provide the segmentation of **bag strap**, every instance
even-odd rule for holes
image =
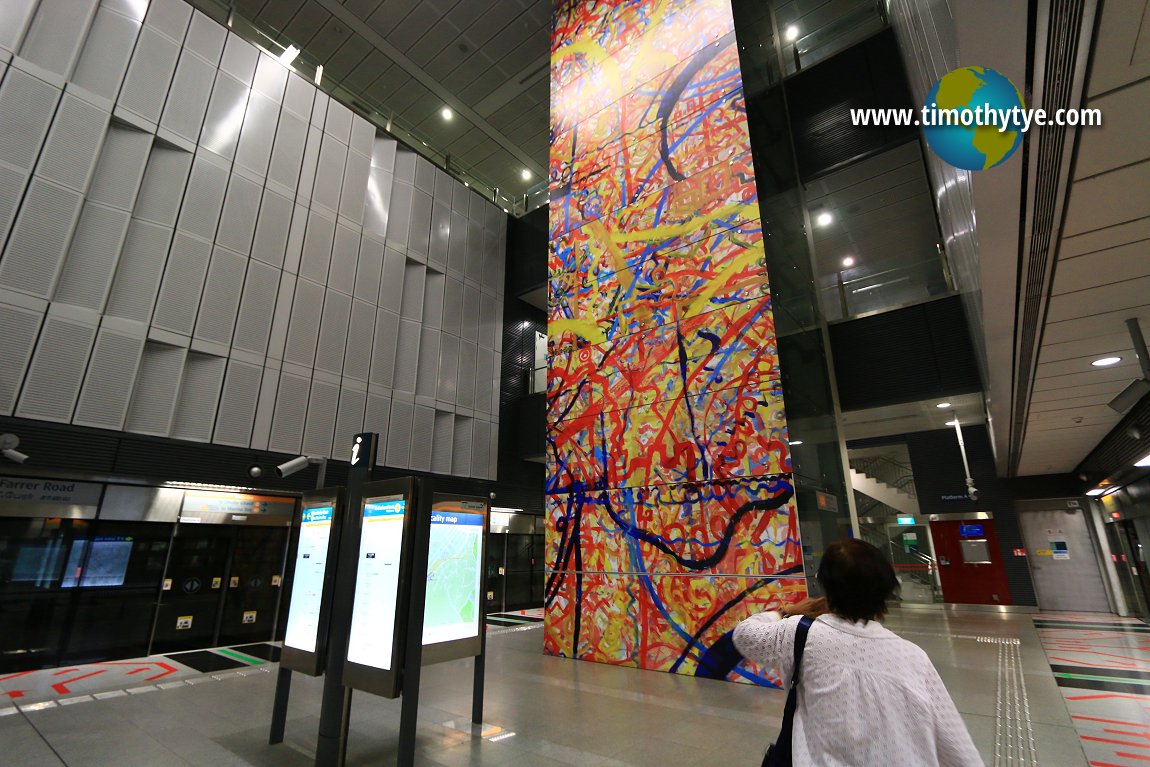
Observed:
[[[807,636],[814,619],[808,616],[803,616],[798,623],[794,640],[792,676],[779,737],[776,741],[776,745],[784,748],[783,753],[789,754],[791,750],[792,731],[795,712],[797,708],[797,689]]]

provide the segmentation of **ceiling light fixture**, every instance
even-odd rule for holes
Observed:
[[[1100,496],[1106,493],[1106,489],[1099,487],[1090,490],[1086,492],[1086,496],[1096,497]]]
[[[454,115],[453,111],[448,107],[443,107],[440,113],[442,118],[446,121],[450,121],[453,119]]]
[[[791,447],[802,445],[805,443],[801,440],[794,440],[789,443]]]
[[[321,85],[324,68],[325,67],[321,64],[317,66],[315,75],[314,82],[317,86]]]
[[[955,426],[959,425],[957,420],[953,420],[945,423],[944,425],[949,426]]]
[[[936,405],[936,408],[941,409],[946,409],[952,407],[951,403],[947,402],[941,402]]]
[[[834,219],[831,213],[825,211],[818,214],[815,221],[816,225],[823,227],[830,225]]]
[[[1142,458],[1134,464],[1137,467],[1150,467],[1150,454],[1148,454]]]
[[[799,28],[795,25],[789,25],[785,32],[785,38],[787,42],[793,42],[798,39],[800,32]]]
[[[852,267],[855,263],[855,259],[849,256],[842,259],[842,265],[847,268]]]
[[[279,61],[286,66],[290,66],[300,53],[299,49],[293,45],[289,45],[284,50],[279,57]]]
[[[525,181],[529,181],[532,177],[532,172],[528,169],[525,168],[521,170],[521,178]]]
[[[1097,359],[1090,364],[1095,367],[1108,367],[1119,363],[1122,359],[1121,357],[1114,356]]]

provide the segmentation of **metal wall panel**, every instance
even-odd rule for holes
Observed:
[[[472,476],[472,451],[474,436],[473,419],[468,417],[456,416],[453,433],[452,464],[452,472],[457,476]]]
[[[169,37],[177,42],[182,42],[191,17],[192,9],[190,5],[179,0],[150,0],[144,21],[145,25]]]
[[[391,397],[369,393],[367,399],[367,405],[365,413],[363,431],[368,432],[374,432],[380,435],[381,442],[376,460],[376,465],[384,465],[386,461],[386,452],[388,441],[389,428],[391,409]]]
[[[126,238],[130,219],[130,212],[98,204],[89,201],[84,207],[55,289],[53,300],[102,312],[114,276],[117,262]]]
[[[391,415],[388,427],[388,436],[385,463],[389,467],[405,469],[409,467],[414,411],[414,404],[393,399],[391,405]]]
[[[184,42],[185,49],[194,53],[211,63],[214,67],[219,63],[228,34],[226,28],[222,27],[209,17],[199,11],[194,11]]]
[[[398,314],[402,308],[406,267],[406,257],[399,251],[388,247],[385,251],[383,270],[379,293],[379,306]]]
[[[30,23],[39,0],[6,0],[0,7],[0,48],[10,51],[17,51]]]
[[[398,315],[384,309],[378,309],[376,316],[376,324],[371,357],[370,382],[377,385],[392,388],[394,384],[394,379],[400,320]]]
[[[63,77],[70,77],[98,5],[98,0],[69,0],[65,2],[41,0],[20,47],[19,54],[22,58],[40,67]]]
[[[419,350],[421,335],[421,328],[418,321],[401,318],[396,344],[394,387],[396,391],[414,394],[415,390],[419,359]]]
[[[478,343],[479,333],[481,294],[478,289],[469,284],[465,284],[463,294],[463,304],[461,324],[461,337],[466,340]]]
[[[191,337],[194,328],[204,284],[212,254],[212,244],[207,240],[177,231],[174,237],[151,322],[153,326]]]
[[[438,198],[434,204],[432,210],[428,256],[428,263],[441,271],[446,271],[449,251],[451,223],[451,210],[449,206],[438,201]]]
[[[363,223],[365,234],[373,235],[381,239],[386,239],[393,188],[393,177],[391,172],[374,166],[369,171],[363,218]]]
[[[419,396],[433,400],[436,396],[439,373],[440,341],[440,331],[423,326],[421,334],[421,341],[419,351],[418,369],[415,393]]]
[[[330,288],[351,296],[355,288],[356,272],[360,246],[360,231],[339,223],[336,228],[330,268],[327,277],[327,283]]]
[[[255,259],[277,267],[282,267],[288,238],[292,223],[293,207],[292,201],[269,189],[264,189],[257,221],[251,255]]]
[[[353,115],[350,144],[350,150],[369,157],[373,154],[374,143],[376,135],[376,126],[369,121],[357,115]]]
[[[61,266],[82,208],[83,196],[78,192],[37,177],[33,177],[0,262],[0,286],[46,299],[52,295]]]
[[[327,115],[323,130],[347,146],[350,142],[350,138],[353,115],[349,108],[332,98],[327,105]]]
[[[184,369],[188,349],[147,341],[131,398],[124,429],[130,432],[162,436],[168,436]]]
[[[315,209],[309,212],[303,246],[303,252],[299,272],[301,277],[323,284],[327,282],[335,233],[335,221]]]
[[[191,154],[159,143],[153,143],[133,211],[133,217],[172,228],[178,216],[194,158]]]
[[[286,191],[294,192],[298,186],[304,158],[304,151],[308,133],[308,125],[304,119],[287,111],[285,106],[285,111],[281,112],[277,128],[268,171],[268,181],[280,184]]]
[[[201,156],[195,158],[177,223],[177,228],[209,240],[215,240],[229,175],[225,168]]]
[[[250,253],[256,222],[261,200],[262,187],[238,174],[233,174],[229,181],[215,243],[232,251],[246,255]]]
[[[347,295],[328,289],[324,305],[318,345],[314,364],[316,369],[336,374],[342,371],[346,342],[348,334],[352,299]]]
[[[181,55],[173,78],[170,95],[166,102],[159,122],[161,127],[186,140],[194,143],[200,135],[206,115],[216,72],[215,64],[185,49]]]
[[[435,411],[434,418],[431,463],[431,472],[446,475],[452,473],[452,455],[454,443],[453,435],[455,418],[453,412]]]
[[[460,347],[459,368],[459,382],[457,402],[460,407],[470,409],[475,408],[475,379],[474,372],[477,367],[477,348],[476,343],[461,339]]]
[[[392,184],[390,203],[387,216],[387,229],[386,238],[388,246],[406,254],[408,245],[413,190],[411,186],[397,181]]]
[[[69,93],[65,93],[61,100],[35,171],[36,175],[82,193],[86,191],[96,165],[110,117],[109,113]]]
[[[459,280],[449,276],[445,283],[444,305],[442,323],[442,330],[446,333],[459,337],[461,333],[461,329],[463,313],[463,283]]]
[[[350,325],[344,358],[342,362],[342,373],[345,378],[363,382],[368,382],[372,357],[372,345],[376,315],[376,307],[364,301],[355,300],[352,305]]]
[[[35,164],[47,134],[62,92],[53,86],[19,69],[9,68],[0,87],[0,162],[29,172]]]
[[[445,275],[428,270],[426,274],[422,320],[424,325],[431,328],[440,329],[442,324],[444,295],[446,279]]]
[[[365,301],[375,305],[379,297],[380,282],[382,275],[385,248],[382,242],[368,237],[364,237],[360,239],[358,259],[353,294],[357,299]]]
[[[154,124],[159,122],[180,52],[180,45],[146,24],[139,34],[118,100],[120,106]]]
[[[240,80],[227,73],[224,67],[228,61],[228,52],[231,48],[230,42],[226,49],[221,69],[216,76],[198,144],[203,148],[226,159],[232,159],[235,154],[249,96],[249,88]]]
[[[21,307],[0,304],[0,337],[4,338],[4,365],[0,365],[0,415],[10,415],[15,405],[20,386],[24,379],[25,372],[38,336],[44,313]]]
[[[435,425],[435,412],[433,408],[415,404],[412,428],[412,442],[410,450],[409,469],[427,472],[431,471]]]
[[[474,419],[473,424],[473,438],[471,454],[471,469],[470,476],[484,478],[488,475],[490,460],[490,441],[491,423],[480,419]]]
[[[310,82],[298,74],[293,73],[288,79],[283,102],[284,108],[291,114],[303,120],[305,124],[309,121],[316,90]],[[283,121],[283,116],[281,116],[281,126]]]
[[[467,242],[467,228],[468,222],[466,215],[454,210],[451,215],[449,238],[449,248],[447,265],[449,274],[459,279],[463,279],[466,268]]]
[[[259,354],[265,354],[268,350],[271,327],[276,305],[281,273],[279,269],[257,261],[249,262],[234,335],[232,343],[235,348]],[[287,302],[290,308],[290,298]]]
[[[121,430],[124,425],[133,385],[143,352],[145,341],[142,335],[136,336],[114,331],[105,327],[100,330],[95,343],[72,422],[77,425],[116,430]]]
[[[92,179],[88,189],[87,200],[130,212],[135,203],[151,151],[153,136],[147,133],[113,122],[108,129]]]
[[[340,193],[342,186],[344,170],[347,159],[347,146],[330,135],[325,134],[322,141],[315,181],[314,190],[311,195],[312,203],[329,212],[334,216],[338,214]]]
[[[405,265],[405,269],[403,285],[403,295],[400,314],[403,318],[418,321],[422,320],[426,268],[421,264],[409,261]]]
[[[247,448],[251,441],[255,416],[261,385],[263,370],[260,366],[232,359],[228,361],[225,380],[216,417],[215,429],[212,440],[215,443]]]
[[[370,157],[353,151],[347,154],[346,164],[342,181],[339,205],[339,214],[344,217],[358,224],[363,222],[365,203],[370,168]]]
[[[280,103],[265,95],[253,90],[249,99],[235,157],[235,164],[262,177],[266,176],[280,111]]]
[[[227,359],[189,351],[186,362],[170,434],[174,438],[202,442],[210,442]]]
[[[288,373],[281,373],[275,410],[268,446],[269,450],[298,455],[301,446],[304,426],[304,418],[307,410],[310,387],[310,381],[306,378]]]
[[[341,388],[340,393],[336,422],[332,456],[337,460],[350,460],[350,453],[351,437],[364,431],[365,413],[367,398],[367,392]]]
[[[220,69],[247,87],[251,86],[260,55],[259,50],[253,45],[234,34],[228,34],[220,64]]]
[[[453,405],[457,403],[459,368],[459,339],[445,333],[441,337],[440,357],[436,397],[442,403]]]
[[[96,326],[74,322],[50,315],[46,319],[33,355],[15,412],[15,416],[65,423],[70,421],[97,330]]]
[[[213,252],[196,325],[195,337],[230,346],[246,271],[248,259],[244,256],[217,246]]]
[[[425,261],[428,257],[431,222],[431,215],[432,201],[430,195],[416,188],[412,194],[411,217],[409,226],[408,243],[409,251],[422,256]]]
[[[475,389],[474,409],[481,413],[491,413],[491,406],[493,391],[493,381],[497,380],[500,371],[494,369],[494,352],[489,349],[478,347],[476,366],[474,371]]]
[[[305,427],[301,449],[302,453],[308,455],[330,455],[332,449],[340,389],[338,385],[317,380],[312,382],[305,420]]]
[[[314,360],[324,296],[324,289],[322,285],[301,279],[297,282],[291,314],[291,323],[288,331],[284,359],[289,362],[311,367]]]

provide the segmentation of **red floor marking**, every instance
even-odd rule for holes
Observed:
[[[1125,767],[1125,766],[1107,762],[1095,761],[1090,761],[1091,767]]]
[[[153,661],[122,661],[118,662],[104,662],[98,665],[132,665],[141,667],[136,670],[128,673],[130,674],[142,672],[148,669],[149,666],[155,666],[156,668],[163,669],[162,673],[146,678],[145,681],[151,681],[161,678],[170,674],[177,673],[178,669],[165,662]]]
[[[69,673],[71,673],[81,670],[78,668],[71,668],[65,669],[58,670],[54,672],[53,676],[58,676]]]
[[[1085,735],[1080,735],[1081,740],[1087,740],[1122,745],[1143,748],[1150,748],[1150,745],[1145,745],[1131,742]]]
[[[15,699],[20,698],[25,696],[25,691],[12,691],[3,693],[11,699]]]
[[[0,682],[16,678],[33,673],[35,672],[31,670],[19,672],[5,676],[0,677]]]
[[[52,689],[61,694],[67,694],[71,692],[67,686],[83,679],[98,675],[106,672],[106,669],[99,669],[81,676],[51,685]],[[64,672],[58,672],[57,675]],[[74,671],[79,669],[71,669]]]
[[[1147,696],[1119,694],[1110,693],[1110,694],[1087,695],[1071,696],[1066,696],[1066,700],[1083,701],[1116,698],[1143,701],[1147,701]]]
[[[1116,720],[1111,720],[1102,718],[1079,715],[1072,715],[1072,719],[1100,722],[1104,723],[1131,726],[1140,727],[1150,729],[1150,725]]]
[[[1116,755],[1120,757],[1129,758],[1145,761],[1150,761],[1150,756],[1139,755],[1130,753],[1116,752]]]
[[[1121,730],[1117,730],[1109,728],[1103,728],[1103,732],[1122,735],[1145,738],[1150,740],[1150,734],[1132,732]]]

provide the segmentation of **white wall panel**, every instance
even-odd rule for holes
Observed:
[[[340,394],[332,453],[332,457],[338,460],[349,460],[352,437],[364,430],[365,413],[367,397],[367,392],[342,388]]]
[[[316,369],[336,374],[341,373],[349,326],[352,300],[350,296],[331,290],[327,290],[323,311],[318,345],[314,364]]]
[[[477,348],[476,343],[461,339],[460,346],[459,369],[459,382],[457,403],[461,408],[471,409],[475,408],[475,372],[477,368]]]
[[[283,102],[284,109],[307,123],[310,119],[311,110],[316,90],[310,82],[298,74],[291,74],[288,79]],[[372,150],[369,146],[368,153]]]
[[[277,268],[252,260],[248,265],[233,342],[235,348],[263,355],[268,351],[269,339],[273,316],[275,312],[281,272]],[[286,303],[290,309],[290,297]]]
[[[497,317],[499,301],[496,297],[487,293],[480,293],[480,300],[479,325],[478,332],[478,341],[480,345],[491,349],[495,348],[495,336],[500,333],[502,328],[498,326]]]
[[[325,289],[321,285],[302,279],[297,282],[284,357],[286,361],[310,367],[314,361]]]
[[[324,137],[323,131],[313,126],[309,126],[308,131],[297,190],[297,200],[310,200],[313,196],[320,152]]]
[[[72,422],[77,425],[116,430],[121,430],[124,425],[133,385],[143,352],[145,340],[142,336],[134,336],[102,328],[98,334]]]
[[[430,196],[434,193],[435,174],[437,170],[433,164],[424,157],[415,155],[415,178],[414,185],[419,190]]]
[[[268,446],[269,450],[293,454],[298,454],[301,446],[310,388],[310,381],[306,378],[288,373],[281,373],[275,411]]]
[[[130,212],[90,202],[85,204],[69,249],[52,299],[58,302],[102,312],[111,285],[119,256],[124,245],[130,220]]]
[[[380,282],[382,275],[385,248],[382,242],[364,236],[360,241],[353,295],[358,299],[376,304],[379,297]]]
[[[235,157],[235,164],[262,177],[266,176],[280,110],[278,102],[263,94],[253,91],[249,100]]]
[[[248,102],[249,88],[242,82],[221,69],[217,74],[213,87],[199,141],[199,146],[229,160],[234,157]],[[223,60],[227,61],[227,51]]]
[[[235,252],[246,255],[250,252],[263,189],[260,185],[234,173],[230,178],[225,198],[216,239],[216,243]]]
[[[409,226],[408,243],[409,251],[421,255],[425,261],[428,255],[431,223],[431,213],[432,201],[430,195],[419,189],[414,189],[412,195],[411,217]]]
[[[31,170],[35,164],[61,96],[61,91],[53,86],[14,67],[10,67],[0,87],[0,163],[24,170]]]
[[[488,476],[490,460],[490,439],[491,423],[480,419],[473,419],[473,437],[471,461],[471,476],[475,477],[484,478]]]
[[[403,285],[403,296],[401,310],[401,316],[407,319],[418,321],[422,319],[426,270],[424,265],[408,261],[405,266],[405,270]]]
[[[416,386],[416,394],[427,399],[434,400],[436,396],[439,373],[440,342],[440,331],[423,326],[421,333]]]
[[[385,456],[385,464],[390,467],[399,468],[409,468],[411,446],[413,437],[412,433],[414,413],[414,404],[393,399],[391,405],[391,415],[388,427],[388,436]]]
[[[212,247],[210,241],[177,230],[173,239],[151,323],[155,327],[188,336],[192,335],[195,324],[205,280],[211,258]]]
[[[386,239],[393,187],[393,177],[391,172],[377,167],[372,166],[369,173],[363,218],[364,232]]]
[[[494,361],[494,351],[480,347],[477,351],[476,367],[474,372],[475,380],[475,390],[474,409],[481,413],[491,413],[492,387],[493,378],[497,377],[500,372],[493,369]]]
[[[305,428],[301,448],[302,454],[330,456],[332,448],[340,389],[338,385],[320,381],[313,381],[305,419]]]
[[[448,273],[460,279],[464,277],[466,269],[467,245],[467,229],[468,221],[465,215],[453,210],[451,216],[448,261]]]
[[[439,168],[434,168],[434,187],[433,198],[435,203],[446,207],[450,211],[453,189],[458,182],[453,181],[452,177]]]
[[[394,387],[396,391],[414,394],[415,390],[419,359],[419,349],[421,337],[421,328],[418,321],[401,318],[396,344]]]
[[[448,475],[452,473],[452,455],[454,443],[453,437],[454,425],[454,414],[450,412],[436,411],[434,416],[431,463],[431,473]]]
[[[268,180],[282,186],[285,191],[295,192],[298,186],[304,157],[304,151],[308,133],[308,126],[306,120],[283,110],[279,119],[268,171]]]
[[[200,56],[215,67],[220,61],[227,36],[227,29],[221,26],[209,17],[199,11],[194,11],[184,42],[185,49]]]
[[[253,45],[234,34],[229,34],[224,49],[219,68],[247,87],[251,86],[260,55],[259,50]]]
[[[339,207],[340,215],[360,225],[363,221],[365,203],[370,168],[370,157],[356,152],[349,152],[347,156],[342,185]]]
[[[498,480],[499,448],[499,427],[498,423],[492,423],[489,432],[489,444],[488,451],[489,461],[487,471],[486,478],[490,480]]]
[[[37,66],[64,77],[70,77],[98,5],[98,0],[41,0],[20,48],[19,55]]]
[[[428,270],[426,274],[425,283],[422,322],[424,326],[438,330],[442,327],[443,304],[445,297],[445,290],[446,276],[442,274]]]
[[[456,184],[454,188],[451,200],[451,204],[453,212],[461,213],[465,217],[467,217],[471,199],[474,194],[469,188]]]
[[[251,441],[258,400],[260,394],[263,369],[259,366],[233,359],[228,362],[225,380],[216,417],[216,423],[212,441],[217,444],[222,444],[240,447],[248,447]]]
[[[0,48],[12,52],[17,51],[35,12],[39,0],[4,0],[0,5]]]
[[[228,181],[228,170],[200,155],[195,158],[177,223],[177,228],[208,240],[214,240],[217,230]]]
[[[321,207],[333,215],[338,214],[340,192],[342,187],[344,170],[347,158],[347,146],[330,135],[325,134],[323,138],[312,198],[313,204]]]
[[[461,325],[461,338],[478,343],[479,333],[481,298],[481,292],[469,284],[465,284],[463,292],[463,305]]]
[[[251,441],[251,449],[267,450],[271,430],[280,376],[278,367],[265,367],[260,387],[258,403],[256,409]]]
[[[440,271],[445,271],[447,266],[450,240],[451,218],[451,210],[449,206],[436,201],[432,210],[428,256],[428,263]]]
[[[186,152],[158,143],[153,143],[133,213],[134,218],[171,227],[175,225],[193,162],[193,156]]]
[[[345,378],[363,382],[368,382],[372,357],[372,346],[376,316],[376,307],[371,303],[355,300],[352,305],[350,322],[344,358],[342,362],[342,373]]]
[[[459,339],[446,333],[441,336],[440,358],[436,396],[440,402],[452,405],[456,404],[458,388],[459,364]]]
[[[248,261],[246,257],[217,246],[213,252],[201,302],[194,335],[199,338],[230,346]]]
[[[293,205],[291,200],[276,193],[269,189],[265,189],[260,206],[251,254],[253,258],[271,265],[279,267],[283,266],[286,245],[292,223]]]
[[[399,315],[380,308],[376,316],[376,323],[371,356],[370,383],[389,388],[394,387],[394,380],[399,331]]]
[[[278,103],[282,103],[284,93],[289,74],[289,70],[277,59],[265,53],[261,53],[252,84],[253,91],[257,92]]]
[[[299,276],[321,284],[327,282],[335,235],[335,221],[316,210],[311,210],[308,215],[306,232],[304,237],[302,258],[299,270]]]
[[[347,146],[350,142],[350,137],[353,114],[350,109],[334,99],[330,99],[327,108],[327,115],[323,130]]]
[[[88,201],[99,203],[126,211],[132,211],[145,172],[152,145],[153,135],[113,122],[107,132],[87,195]]]
[[[483,266],[483,250],[484,230],[481,222],[470,219],[468,223],[468,241],[466,259],[466,269],[465,276],[478,284],[482,284],[483,276],[482,272]]]
[[[455,420],[453,435],[452,466],[453,474],[457,476],[472,476],[472,451],[474,435],[473,418],[457,416]]]
[[[327,277],[327,283],[330,288],[351,295],[355,289],[356,270],[360,245],[360,229],[339,224],[336,228],[330,268]]]
[[[66,93],[60,103],[35,172],[39,176],[80,192],[86,191],[94,171],[110,118],[110,114],[70,93]]]
[[[145,25],[169,37],[178,43],[183,41],[190,19],[192,11],[191,6],[181,0],[150,0],[147,14],[144,20]]]
[[[379,293],[379,306],[399,314],[402,307],[404,291],[404,282],[406,270],[406,259],[402,252],[388,247],[385,252],[383,270]]]
[[[173,78],[170,95],[166,102],[160,120],[160,126],[186,140],[195,143],[200,135],[204,122],[216,72],[215,64],[185,49],[181,55]]]
[[[49,315],[45,321],[29,367],[15,412],[15,416],[65,423],[70,421],[97,330],[95,326],[71,321]]]
[[[117,264],[116,274],[105,310],[105,314],[146,323],[150,321],[173,233],[169,228],[134,218],[130,224],[124,248]]]
[[[140,21],[124,15],[102,4],[95,16],[71,80],[85,90],[112,101],[116,100],[131,58],[141,25]]]
[[[396,182],[392,186],[392,193],[387,218],[387,230],[386,239],[388,246],[396,249],[406,254],[408,246],[411,214],[413,189],[409,184]]]
[[[445,284],[444,306],[442,322],[442,328],[444,332],[458,337],[461,333],[461,327],[463,308],[463,283],[452,277],[447,277]]]
[[[395,168],[395,159],[399,145],[395,139],[382,133],[376,133],[371,154],[373,167],[393,173]]]
[[[152,123],[159,122],[180,52],[179,44],[146,24],[139,34],[136,46],[118,100],[120,106]]]
[[[435,412],[433,408],[417,404],[414,409],[412,432],[412,442],[410,450],[409,469],[427,472],[431,471],[434,438],[435,434]]]
[[[162,436],[169,435],[174,410],[183,374],[187,349],[147,341],[131,397],[125,429],[130,432]]]
[[[0,366],[0,415],[10,415],[15,405],[18,392],[38,336],[44,313],[20,307],[0,304],[0,335],[4,340],[4,364]]]
[[[267,352],[270,358],[278,360],[283,359],[293,306],[296,287],[298,280],[295,276],[287,272],[282,272],[280,278],[280,283],[273,316]]]
[[[0,242],[5,240],[15,219],[28,180],[30,175],[28,171],[15,169],[0,164]]]
[[[395,154],[394,167],[394,172],[397,180],[403,181],[410,186],[414,186],[416,169],[416,160],[417,156],[413,151],[406,149],[398,149]]]
[[[194,352],[189,352],[185,363],[185,367],[170,434],[174,438],[202,442],[210,441],[214,423],[227,359]]]
[[[376,134],[376,127],[369,121],[357,115],[353,115],[351,132],[350,149],[363,155],[370,157],[373,153]]]
[[[83,197],[80,193],[34,176],[29,187],[0,263],[0,286],[5,287],[42,298],[50,298],[82,207]]]
[[[381,442],[376,459],[377,466],[386,464],[386,458],[391,408],[391,397],[370,393],[368,394],[363,431],[379,433]]]

